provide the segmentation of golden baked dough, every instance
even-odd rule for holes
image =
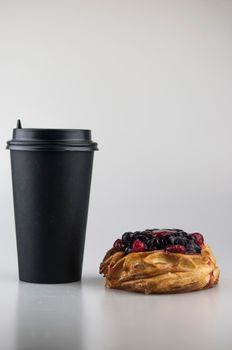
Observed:
[[[135,252],[125,255],[123,251],[118,251],[113,248],[107,252],[100,266],[100,273],[104,275],[105,279],[105,287],[110,288],[122,289],[128,291],[141,292],[146,294],[157,293],[166,293],[185,292],[199,290],[213,287],[218,281],[220,272],[215,259],[208,245],[202,244],[201,254],[185,254],[165,252],[164,250],[159,250],[140,252]]]

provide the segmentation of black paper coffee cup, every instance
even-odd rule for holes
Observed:
[[[7,148],[10,149],[11,158],[14,204],[16,231],[19,274],[19,279],[26,282],[39,283],[61,283],[79,281],[81,277],[89,199],[94,150],[97,150],[97,144],[91,141],[91,130],[69,129],[32,129],[22,128],[19,120],[16,130],[13,130],[13,139],[7,142]]]

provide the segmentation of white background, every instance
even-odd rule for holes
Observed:
[[[224,278],[231,278],[231,260],[232,154],[232,64],[232,0],[192,0],[76,1],[66,0],[8,1],[0,0],[0,177],[0,263],[3,281],[11,275],[12,281],[17,280],[17,264],[9,151],[5,150],[6,141],[12,138],[12,130],[20,116],[24,127],[63,128],[91,128],[94,141],[98,142],[100,151],[95,153],[84,263],[83,276],[98,274],[98,266],[105,252],[124,231],[158,227],[177,227],[190,232],[201,231],[216,256]],[[3,306],[9,311],[10,298]]]

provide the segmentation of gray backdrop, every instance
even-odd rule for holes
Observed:
[[[201,0],[187,1],[180,0],[148,1],[54,1],[6,1],[0,0],[0,128],[1,158],[0,207],[0,267],[6,273],[17,273],[15,236],[9,152],[5,150],[6,141],[11,138],[12,130],[19,115],[24,127],[73,128],[90,128],[93,132],[93,137],[99,144],[100,151],[95,153],[95,157],[84,263],[84,272],[98,273],[98,265],[103,255],[117,237],[125,231],[157,227],[173,227],[202,232],[216,255],[223,275],[230,275],[232,180],[231,148],[232,110],[231,96],[232,80],[232,1]]]

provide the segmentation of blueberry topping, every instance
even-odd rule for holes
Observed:
[[[180,236],[180,238],[176,237],[174,237],[171,241],[171,243],[175,245],[179,245],[186,246],[188,242],[188,240],[183,238]]]
[[[123,243],[124,243],[126,244],[131,242],[134,236],[134,233],[132,232],[126,232],[122,235],[122,239]]]
[[[126,247],[125,250],[125,254],[128,254],[132,252],[132,249],[130,247]]]
[[[199,253],[201,253],[201,247],[196,244],[194,240],[191,240],[187,243],[186,248],[186,252],[190,254]]]
[[[204,239],[202,234],[196,232],[190,234],[180,229],[155,229],[147,229],[143,231],[125,232],[122,236],[122,238],[115,241],[113,246],[116,251],[122,251],[126,254],[133,252],[138,252],[158,250],[164,250],[167,252],[187,254],[201,254],[201,248],[204,243]]]
[[[158,249],[158,247],[159,243],[157,238],[153,237],[151,238],[149,238],[146,243],[148,251],[149,250],[154,250]]]

